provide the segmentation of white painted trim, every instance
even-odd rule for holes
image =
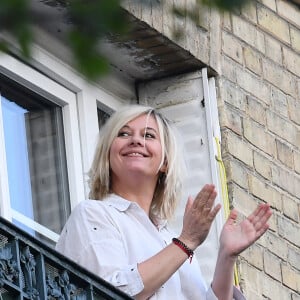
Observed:
[[[2,106],[0,103],[0,167],[0,215],[6,219],[10,221],[12,219],[10,206],[9,185],[8,179],[6,155],[5,146],[4,131],[2,113]],[[0,93],[0,97],[1,99],[1,95]]]
[[[98,127],[97,103],[93,96],[88,93],[90,92],[86,90],[81,92],[77,96],[78,111],[79,119],[79,126],[81,141],[82,156],[83,168],[83,178],[85,190],[85,197],[88,198],[88,187],[86,177],[87,179],[86,175],[89,170],[94,154],[97,139],[99,130]],[[91,101],[92,98],[95,101]]]
[[[70,104],[63,107],[63,113],[65,140],[66,154],[68,174],[69,182],[70,200],[71,208],[74,208],[81,200],[85,199],[84,187],[83,176],[83,171],[82,158],[80,138],[79,131],[79,127],[77,107],[75,98],[68,103]]]
[[[218,115],[217,102],[215,90],[215,84],[214,79],[208,80],[207,71],[205,67],[202,71],[202,75],[204,95],[205,107],[208,138],[209,148],[210,164],[211,166],[212,182],[216,187],[218,194],[215,204],[219,203],[223,206],[222,198],[221,197],[222,193],[221,184],[219,178],[218,171],[218,167],[216,159],[217,151],[215,143],[215,137],[220,138],[220,132]],[[223,226],[224,214],[224,208],[220,211],[222,212],[217,215],[215,220],[216,224],[217,231],[218,237],[220,234]]]
[[[16,220],[30,228],[37,232],[54,241],[55,242],[57,242],[59,238],[59,235],[54,232],[50,230],[46,227],[38,223],[22,214],[17,211],[13,209],[12,210],[12,218]]]
[[[67,156],[67,164],[69,184],[71,207],[73,207],[78,203],[85,198],[84,189],[83,176],[82,157],[80,140],[78,115],[76,95],[71,91],[27,65],[8,55],[2,54],[0,57],[0,71],[7,76],[37,93],[62,106],[66,152]],[[9,220],[11,220],[8,207],[7,195],[2,204],[4,207],[1,214]],[[1,193],[8,195],[6,190],[8,186],[4,184],[3,185]],[[1,162],[5,162],[3,158],[1,158]],[[7,175],[3,174],[6,179]]]
[[[0,71],[5,75],[15,81],[43,96],[52,99],[50,100],[60,105],[66,105],[69,101],[75,97],[74,93],[45,76],[29,66],[24,64],[20,61],[11,56],[4,54],[0,54]]]

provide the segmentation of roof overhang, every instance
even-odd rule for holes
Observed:
[[[114,35],[107,34],[106,38],[99,41],[99,49],[107,58],[114,72],[126,77],[130,80],[136,82],[141,82],[194,71],[203,68],[205,65],[188,51],[180,47],[174,42],[167,38],[144,22],[136,18],[124,9],[124,14],[126,14],[131,29],[127,35],[122,37]],[[32,7],[36,15],[46,16],[39,19],[41,23],[37,25],[60,42],[67,46],[67,40],[66,35],[72,25],[68,17],[66,8],[64,1],[46,0],[31,0]],[[53,53],[59,56],[62,53]],[[208,73],[214,73],[212,69]],[[45,23],[45,19],[50,20]]]

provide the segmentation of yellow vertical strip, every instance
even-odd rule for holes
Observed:
[[[225,214],[226,221],[230,213],[230,206],[228,194],[226,172],[224,164],[222,160],[221,153],[221,148],[219,139],[215,136],[215,141],[217,148],[217,152],[216,159],[218,163],[219,169],[219,176],[221,188],[223,204]],[[235,263],[234,270],[234,284],[235,286],[239,286],[239,280],[238,276],[237,267]]]

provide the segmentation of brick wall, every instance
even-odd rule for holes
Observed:
[[[241,286],[248,300],[270,299],[274,300],[291,299],[300,299],[300,121],[300,10],[290,2],[279,0],[268,0],[254,1],[246,8],[238,14],[221,14],[214,11],[203,10],[200,26],[194,26],[189,20],[176,17],[169,12],[170,6],[189,1],[167,1],[162,10],[154,6],[143,7],[135,2],[126,1],[125,5],[132,13],[172,39],[172,29],[180,26],[185,32],[184,38],[176,42],[217,72],[217,88],[220,122],[222,133],[222,153],[228,176],[229,195],[233,205],[244,215],[248,215],[259,202],[267,201],[271,204],[274,213],[270,223],[270,230],[254,245],[240,256],[238,267]]]
[[[285,1],[255,1],[239,14],[224,15],[221,37],[222,44],[221,67],[218,84],[220,116],[223,140],[223,156],[227,166],[230,196],[233,203],[242,213],[247,214],[258,202],[267,201],[271,204],[274,214],[271,221],[271,228],[263,238],[240,256],[239,267],[241,285],[248,299],[300,299],[300,226],[299,222],[300,192],[299,156],[300,148],[300,54],[300,10]]]

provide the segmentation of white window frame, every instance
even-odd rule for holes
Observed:
[[[11,56],[3,54],[0,57],[0,72],[14,81],[30,89],[36,93],[63,107],[62,108],[64,129],[67,165],[71,206],[74,206],[79,200],[84,198],[84,191],[82,165],[80,138],[78,124],[78,116],[76,100],[76,94],[34,69]],[[55,241],[57,240],[58,235],[40,224],[26,217],[19,212],[12,209],[10,203],[7,169],[4,167],[0,169],[0,202],[1,216],[10,221],[14,218],[27,226]],[[6,166],[5,144],[3,130],[2,112],[0,110],[0,150],[1,148],[0,162],[1,166]]]

